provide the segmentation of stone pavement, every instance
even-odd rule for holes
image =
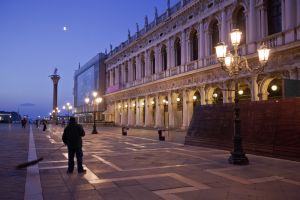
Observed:
[[[61,140],[62,128],[57,126],[51,127],[45,132],[35,128],[20,129],[18,125],[0,125],[0,143],[2,152],[1,157],[5,167],[0,169],[1,180],[0,199],[103,199],[108,200],[113,199],[127,200],[162,199],[171,200],[188,199],[203,200],[217,199],[260,199],[267,200],[286,199],[300,199],[300,163],[296,162],[251,155],[247,154],[251,164],[247,166],[236,166],[228,164],[227,160],[229,153],[225,151],[207,148],[188,146],[182,144],[184,136],[184,132],[170,132],[166,142],[157,140],[157,132],[152,130],[130,129],[127,136],[121,136],[121,128],[112,127],[98,128],[99,134],[91,135],[91,128],[86,127],[86,136],[84,140],[84,162],[87,173],[83,175],[75,172],[71,175],[66,175],[67,163],[67,150],[65,146],[55,152],[55,150],[63,145]],[[44,155],[44,160],[37,165],[21,170],[14,170],[14,166],[19,162],[23,162]]]

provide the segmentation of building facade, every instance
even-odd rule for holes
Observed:
[[[75,71],[74,78],[74,88],[73,92],[74,96],[74,114],[78,119],[79,122],[88,122],[92,120],[94,110],[96,113],[96,119],[100,121],[101,114],[105,109],[105,101],[102,101],[101,104],[96,105],[86,104],[84,100],[87,97],[91,97],[94,90],[98,92],[98,96],[103,97],[105,93],[106,88],[105,83],[105,67],[104,60],[106,59],[106,55],[102,53],[99,53],[91,59],[85,64],[77,70]]]
[[[214,48],[218,42],[223,41],[231,48],[229,34],[234,27],[239,29],[243,32],[239,53],[247,58],[250,66],[259,65],[257,50],[261,43],[266,44],[271,50],[271,54],[268,64],[261,74],[252,74],[248,72],[242,72],[239,77],[239,93],[242,100],[254,101],[265,100],[272,98],[280,98],[282,94],[281,79],[291,79],[300,80],[300,1],[290,0],[182,0],[172,7],[168,6],[166,12],[159,16],[156,11],[154,21],[149,23],[146,17],[144,26],[140,31],[138,27],[136,33],[132,36],[128,33],[128,39],[110,52],[105,62],[106,66],[106,89],[104,97],[107,103],[106,112],[109,120],[113,120],[117,125],[128,126],[161,128],[162,127],[187,129],[192,117],[194,106],[218,103],[231,103],[234,99],[234,82],[221,68],[217,61]]]

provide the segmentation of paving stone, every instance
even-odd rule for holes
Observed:
[[[95,135],[87,134],[84,138],[84,153],[83,162],[88,170],[87,174],[77,174],[76,169],[72,175],[67,175],[67,158],[63,155],[67,153],[66,146],[47,156],[47,154],[62,145],[61,138],[62,128],[49,125],[49,130],[45,132],[33,128],[33,134],[36,147],[37,156],[45,156],[44,160],[37,165],[44,199],[58,200],[63,199],[119,199],[124,200],[139,199],[162,199],[163,194],[170,194],[185,200],[196,199],[215,200],[224,199],[228,200],[237,199],[255,199],[272,200],[277,199],[298,200],[300,196],[300,163],[286,160],[268,158],[260,156],[248,155],[250,162],[249,166],[234,166],[227,163],[229,152],[201,147],[183,146],[184,133],[175,131],[171,133],[178,143],[162,142],[157,141],[157,132],[153,130],[131,129],[127,137],[121,137],[120,127],[98,127],[100,134]],[[17,125],[11,125],[9,130],[7,125],[0,124],[0,147],[6,154],[0,154],[0,159],[4,161],[0,169],[0,199],[24,199],[27,169],[15,170],[16,164],[28,161],[29,129],[22,129]],[[276,179],[270,181],[270,177],[283,177],[285,181]],[[86,133],[91,133],[91,127],[86,127]],[[93,156],[98,156],[105,160],[99,160]],[[257,180],[252,184],[251,179]]]

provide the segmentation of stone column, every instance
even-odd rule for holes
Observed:
[[[193,100],[189,98],[192,94],[193,92],[194,94],[194,91],[190,91],[189,93],[188,91],[188,95],[187,104],[188,112],[187,127],[188,127],[193,115]]]
[[[132,59],[129,59],[128,62],[128,82],[132,82],[133,78],[133,71],[132,66],[133,68],[132,63]]]
[[[150,57],[148,49],[146,52],[145,50],[145,76],[149,76],[151,74],[150,65]]]
[[[140,105],[139,100],[137,97],[135,103],[136,101],[136,124],[135,122],[136,126],[140,124]]]
[[[294,28],[297,21],[296,18],[296,10],[297,8],[296,3],[300,3],[297,1],[297,2],[293,0],[285,0],[283,5],[281,6],[284,6],[285,10],[283,17],[285,17],[285,25],[284,30],[288,30]]]
[[[133,111],[131,105],[130,98],[127,102],[128,116],[128,121],[127,125],[130,126],[134,125],[133,124],[132,122],[133,118]]]
[[[162,115],[161,110],[161,104],[160,99],[158,95],[158,93],[155,97],[156,109],[155,115],[156,113],[155,118],[155,128],[158,128],[162,126],[161,121],[162,118],[161,113]]]
[[[300,3],[298,0],[297,2],[297,13],[296,11],[297,15],[297,26],[300,26]]]
[[[122,75],[121,78],[122,76],[122,81],[123,85],[127,84],[125,82],[125,63],[122,63],[121,66],[121,71]]]
[[[188,34],[187,32],[186,39],[186,63],[187,63],[191,62],[192,58],[191,60],[191,48],[192,50],[191,45],[192,45],[190,39],[190,30]]]
[[[141,79],[141,55],[140,54],[136,56],[136,79],[139,80]]]
[[[58,83],[60,79],[60,76],[55,73],[57,73],[57,69],[56,69],[53,75],[50,76],[51,79],[53,83],[53,106],[52,106],[54,111],[56,111],[53,114],[53,119],[57,124],[57,109],[56,109],[58,106],[57,102],[58,96]]]
[[[119,110],[117,102],[115,102],[114,111],[115,118],[114,122],[117,124],[120,124],[120,117],[119,119],[120,115],[119,111],[118,108]]]
[[[257,79],[257,75],[252,75],[251,78],[251,100],[253,101],[257,101],[259,100],[258,93],[258,88]]]
[[[168,93],[168,118],[169,118],[168,120],[169,128],[173,128],[175,124],[174,123],[174,103],[176,103],[176,100],[175,102],[172,94],[170,90]]]
[[[227,43],[227,36],[226,21],[226,12],[225,8],[224,8],[221,13],[221,41],[222,41],[226,43]]]
[[[257,24],[256,15],[255,4],[255,0],[250,0],[249,16],[248,21],[249,26],[248,27],[249,43],[252,43],[256,41],[256,37],[257,29],[256,30]],[[250,52],[254,53],[252,51]],[[252,50],[252,48],[250,49]]]
[[[184,29],[181,33],[181,65],[187,64],[186,63],[186,34]]]
[[[205,99],[205,86],[203,85],[204,86],[200,86],[200,90],[201,100],[201,105],[205,105],[206,104]]]
[[[158,46],[155,46],[155,74],[161,71],[161,66],[160,68],[161,64],[160,62],[161,58],[160,53],[160,48],[159,50]]]
[[[210,38],[210,34],[208,28],[204,31],[205,36],[204,34],[205,48],[204,46],[205,50],[205,57],[210,55],[211,51],[210,47],[211,47],[210,43],[211,39]]]
[[[171,52],[172,46],[172,42],[170,37],[167,41],[167,69],[171,68],[173,65],[171,63],[171,54],[172,50]]]
[[[151,115],[150,111],[151,109],[149,103],[149,97],[147,96],[145,96],[145,123],[144,127],[149,127],[150,125],[150,120],[149,122],[150,118],[150,113]]]
[[[188,99],[188,95],[186,89],[183,89],[182,93],[183,101],[182,99],[183,103],[182,101],[183,105],[183,118],[182,129],[186,129],[188,125],[188,104],[187,106]]]

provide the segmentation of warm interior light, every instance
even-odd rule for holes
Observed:
[[[181,101],[180,100],[179,96],[178,98],[177,96],[177,102]]]
[[[193,100],[196,100],[197,98],[198,97],[194,95],[193,98]]]
[[[213,97],[216,98],[218,97],[218,94],[217,93],[213,93]]]
[[[168,104],[168,101],[165,101],[165,104]]]
[[[131,105],[134,107],[137,105],[134,103]]]
[[[244,91],[243,90],[239,90],[238,93],[239,95],[243,95]]]
[[[99,98],[96,98],[96,103],[101,103],[102,102],[102,98],[101,97],[97,97]]]
[[[126,108],[129,106],[126,104],[125,107]]]
[[[240,44],[242,32],[240,31],[238,30],[240,29],[233,29],[231,33],[230,34],[232,45],[236,47],[237,46]]]
[[[152,106],[154,104],[156,103],[153,101],[151,101]]]
[[[216,50],[216,55],[218,59],[224,59],[226,55],[227,49],[227,45],[226,45],[222,42],[220,42],[220,44],[219,42],[215,48]]]
[[[119,110],[122,106],[120,105],[118,106]]]
[[[87,96],[85,99],[85,103],[87,103],[88,104],[90,100]]]
[[[276,85],[272,85],[271,88],[272,91],[277,91],[278,90],[278,86]]]
[[[95,91],[92,93],[93,97],[97,97],[98,93]]]
[[[258,55],[260,63],[262,64],[266,64],[269,58],[270,50],[271,49],[268,49],[266,45],[262,44],[258,50],[256,51],[258,51]]]
[[[144,106],[144,102],[143,103],[142,101],[141,106]]]
[[[167,102],[165,101],[167,100],[163,99],[163,103]]]

